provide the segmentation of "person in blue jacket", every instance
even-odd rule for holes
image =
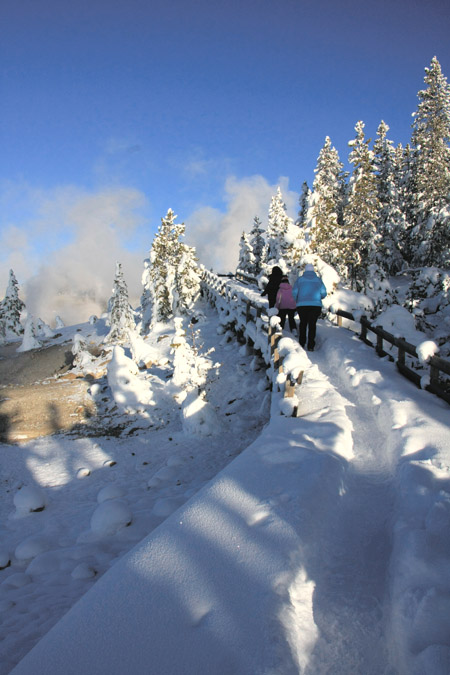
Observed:
[[[298,278],[293,287],[293,296],[295,300],[300,320],[299,333],[299,343],[304,348],[306,343],[308,351],[313,351],[315,346],[316,328],[316,323],[321,313],[322,307],[322,300],[327,294],[326,288],[322,280],[315,272],[313,264],[306,264],[303,275]]]

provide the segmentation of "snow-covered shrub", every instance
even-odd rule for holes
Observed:
[[[182,404],[182,417],[183,431],[187,434],[197,436],[210,436],[219,432],[221,427],[218,417],[210,403],[205,398],[203,393],[199,394],[196,390],[191,390],[186,396]]]
[[[145,368],[152,364],[157,362],[158,358],[156,350],[145,342],[145,341],[141,336],[136,333],[132,333],[130,336],[130,347],[134,362],[135,361],[139,368]]]
[[[15,550],[15,557],[19,560],[26,560],[34,558],[38,555],[46,551],[50,548],[50,544],[47,538],[40,534],[30,536],[20,543]]]
[[[125,502],[118,500],[108,500],[103,502],[97,507],[92,516],[90,524],[92,532],[99,536],[108,536],[116,534],[119,530],[131,524],[132,520],[132,513],[128,506]]]
[[[9,273],[9,282],[4,299],[0,303],[0,322],[2,325],[2,333],[6,339],[16,337],[23,334],[24,330],[21,324],[20,318],[25,306],[24,302],[19,298],[18,291],[18,284],[12,268]]]
[[[173,383],[187,391],[195,387],[205,387],[210,372],[213,367],[218,367],[218,364],[213,364],[212,360],[208,357],[215,349],[211,349],[203,353],[201,350],[202,346],[199,342],[199,333],[191,323],[188,327],[188,335],[183,327],[183,321],[180,317],[175,319],[175,336],[172,343],[173,360],[174,368]]]
[[[47,498],[44,490],[37,486],[23,486],[14,496],[14,504],[18,512],[26,513],[40,511],[44,509],[47,503]]]
[[[37,338],[35,333],[35,329],[33,317],[29,315],[26,322],[22,342],[16,351],[21,352],[29,351],[30,350],[39,348],[43,345]]]
[[[450,355],[450,275],[447,271],[433,267],[427,267],[413,272],[413,279],[406,296],[405,305],[416,317],[418,327],[439,345],[441,356],[447,359]]]
[[[84,337],[77,333],[76,332],[73,339],[72,354],[74,355],[74,359],[73,363],[74,367],[80,369],[83,373],[87,370],[92,370],[93,364],[93,359],[92,355],[89,351],[86,341]]]
[[[54,336],[54,332],[49,325],[44,322],[40,317],[36,322],[35,327],[36,336],[46,338],[50,338]]]
[[[145,411],[146,407],[151,404],[153,398],[149,383],[144,379],[138,376],[138,366],[134,361],[126,356],[123,348],[119,346],[115,346],[113,351],[112,358],[107,368],[107,373],[108,383],[111,389],[114,400],[120,409],[124,412],[132,413]]]

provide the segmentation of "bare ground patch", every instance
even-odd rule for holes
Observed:
[[[0,443],[21,443],[40,436],[48,435],[71,429],[82,424],[95,415],[95,407],[87,393],[90,383],[84,379],[64,379],[72,363],[71,349],[66,345],[57,345],[21,353],[16,352],[17,343],[0,348]]]

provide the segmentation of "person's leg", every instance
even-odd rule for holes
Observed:
[[[280,324],[282,329],[283,329],[285,324],[287,312],[289,310],[285,309],[279,309],[278,311],[278,315],[280,319],[281,324]]]
[[[316,331],[316,323],[321,313],[321,307],[309,307],[308,324],[308,350],[314,350],[315,345]]]
[[[295,314],[295,310],[291,309],[289,309],[288,311],[287,309],[288,315],[289,325],[291,332],[295,332],[296,331]]]
[[[307,322],[308,320],[308,308],[304,307],[297,307],[297,309],[300,321],[299,330],[299,342],[302,347],[304,347],[306,343]]]

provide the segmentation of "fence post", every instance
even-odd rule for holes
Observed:
[[[364,322],[368,319],[365,315],[363,315],[360,320],[361,326],[361,330],[360,337],[363,341],[367,341],[367,324]]]
[[[377,341],[376,352],[380,355],[384,354],[383,353],[383,337],[379,334],[377,334]]]
[[[249,300],[247,300],[246,305],[246,313],[245,320],[246,324],[250,321],[251,317],[251,304]]]

